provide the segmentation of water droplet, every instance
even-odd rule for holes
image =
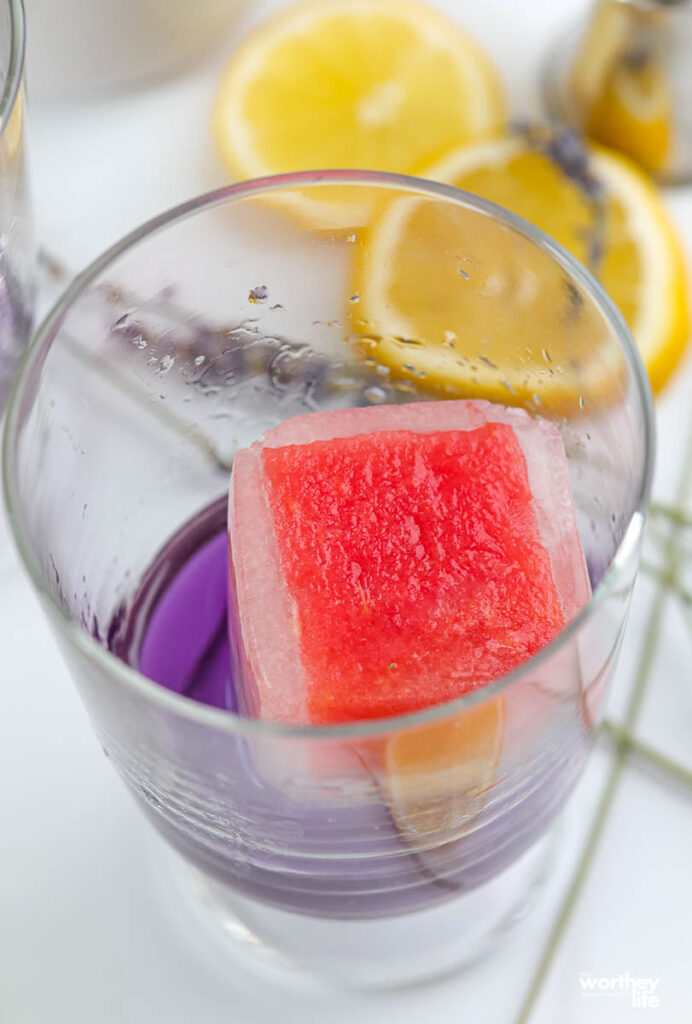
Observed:
[[[344,340],[347,342],[352,342],[358,344],[364,351],[373,351],[377,346],[380,339],[365,335],[353,334],[355,335],[346,336]]]
[[[455,348],[455,344],[457,340],[457,336],[456,333],[450,330],[445,330],[443,336],[442,346],[446,348],[453,349]]]
[[[204,355],[200,355],[195,358],[194,363],[197,366],[201,366],[204,362],[206,357]]]
[[[372,385],[365,389],[363,393],[363,396],[365,400],[372,404],[380,404],[386,402],[388,395],[387,390],[377,385]]]
[[[162,376],[167,374],[173,366],[175,362],[175,357],[168,354],[162,357],[160,361],[159,366],[155,372],[157,376]]]
[[[466,280],[470,280],[470,275],[465,269],[461,268],[459,268],[459,275],[463,277]]]
[[[346,241],[350,243],[354,243],[356,240],[356,234],[357,233],[353,232],[346,236]]]
[[[359,302],[360,301],[360,297],[358,293],[355,293],[350,296],[349,301],[354,304]]]
[[[542,355],[545,361],[550,363],[552,360],[550,355],[547,349],[543,348],[542,351]]]
[[[585,406],[585,402],[583,396],[579,395],[579,406],[582,410]]]
[[[406,347],[425,347],[425,342],[418,339],[404,337],[402,336],[394,336],[393,340],[397,344]]]

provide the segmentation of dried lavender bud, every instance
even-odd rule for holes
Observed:
[[[570,180],[574,182],[589,199],[600,198],[602,191],[601,184],[591,171],[589,155],[581,135],[572,128],[536,125],[523,121],[515,121],[511,127],[513,132],[522,136],[530,147],[550,159]]]
[[[622,54],[621,59],[623,66],[629,70],[636,71],[644,70],[652,59],[653,55],[649,49],[640,46]]]
[[[531,148],[545,156],[579,189],[592,208],[594,226],[587,232],[586,241],[588,249],[586,261],[592,272],[597,273],[604,254],[605,219],[604,194],[603,186],[591,169],[589,153],[580,134],[571,128],[537,125],[524,121],[512,123],[511,129],[523,138]]]
[[[263,303],[267,301],[268,295],[268,290],[266,285],[260,285],[255,287],[248,293],[248,301],[254,304]]]

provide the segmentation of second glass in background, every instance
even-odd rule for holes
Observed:
[[[27,343],[31,329],[34,295],[34,253],[26,173],[24,135],[25,127],[25,95],[23,79],[25,36],[22,0],[0,0],[0,416],[3,411],[14,370]]]

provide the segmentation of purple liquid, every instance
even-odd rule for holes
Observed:
[[[32,319],[29,309],[29,297],[23,294],[11,275],[7,266],[6,254],[0,249],[0,415],[3,410],[8,396],[15,370],[29,337]]]
[[[111,650],[149,678],[175,692],[216,707],[237,711],[237,704],[231,676],[227,603],[228,559],[226,525],[226,498],[215,503],[182,528],[161,551],[144,577],[126,614],[122,611],[111,626],[108,641]]]
[[[220,755],[220,767],[234,779],[232,789],[218,794],[229,815],[256,822],[264,838],[271,837],[272,851],[245,849],[233,842],[212,845],[190,832],[187,821],[169,813],[146,789],[138,786],[138,795],[147,814],[175,847],[193,862],[241,894],[286,909],[318,916],[357,918],[395,914],[431,906],[477,886],[508,866],[540,836],[560,808],[579,773],[587,749],[553,766],[537,788],[535,777],[528,792],[514,791],[503,804],[496,802],[486,820],[482,810],[472,832],[460,839],[423,852],[415,850],[399,831],[383,792],[381,800],[330,804],[323,794],[316,805],[306,797],[284,793],[254,762],[251,750],[242,741],[232,740]],[[227,627],[228,551],[226,529],[226,499],[219,500],[185,525],[161,550],[145,574],[134,596],[112,619],[107,644],[116,655],[159,684],[195,700],[231,711],[236,710]]]

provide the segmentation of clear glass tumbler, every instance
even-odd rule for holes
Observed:
[[[4,408],[11,380],[18,361],[28,341],[31,328],[34,294],[34,269],[30,211],[27,191],[24,144],[24,125],[25,109],[23,79],[24,57],[24,14],[21,0],[0,0],[0,415]]]
[[[241,184],[198,199],[155,219],[109,251],[76,280],[40,328],[14,388],[5,435],[4,474],[11,523],[20,551],[107,755],[175,855],[182,899],[189,899],[236,950],[361,984],[410,983],[474,959],[520,913],[543,870],[546,837],[583,769],[621,640],[638,559],[654,458],[652,404],[646,376],[624,322],[597,282],[549,237],[489,202],[436,183],[371,172],[312,172]],[[139,672],[142,636],[170,577],[171,552],[185,548],[198,525],[214,520],[225,560],[224,504],[234,452],[289,416],[311,410],[461,397],[517,405],[555,422],[561,430],[593,596],[553,642],[511,674],[461,699],[396,718],[317,727],[256,721],[160,686]],[[195,606],[219,610],[224,601],[202,587]]]

